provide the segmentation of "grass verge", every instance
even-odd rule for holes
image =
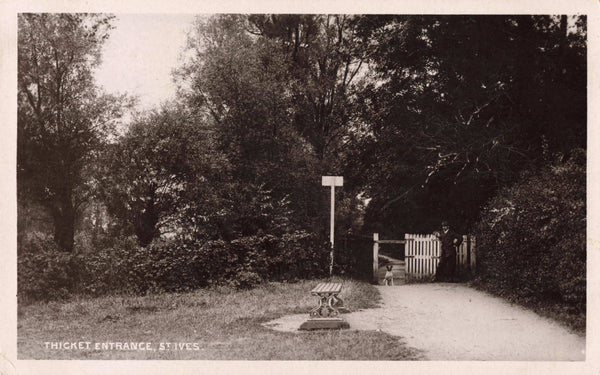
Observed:
[[[308,293],[320,280],[292,283],[268,283],[251,290],[241,291],[224,288],[217,288],[186,293],[174,293],[143,296],[111,296],[93,299],[78,297],[66,302],[37,303],[19,307],[18,332],[18,359],[177,359],[270,360],[406,360],[419,359],[419,353],[407,347],[397,338],[381,332],[344,330],[290,333],[273,331],[260,324],[287,314],[307,313],[317,302]],[[376,288],[366,283],[342,279],[344,286],[341,296],[351,311],[378,306],[380,296]],[[133,342],[138,346],[138,350],[132,350]],[[122,345],[118,350],[116,342]]]

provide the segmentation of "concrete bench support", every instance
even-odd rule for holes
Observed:
[[[342,309],[345,310],[342,299],[338,296],[342,288],[342,283],[321,283],[311,290],[311,294],[318,297],[318,305],[309,312],[309,319],[300,326],[299,330],[334,329],[345,329],[349,328],[349,324],[339,316]]]

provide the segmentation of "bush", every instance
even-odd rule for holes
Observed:
[[[328,249],[316,236],[300,231],[279,236],[263,234],[241,237],[229,242],[221,241],[215,241],[204,244],[197,242],[188,246],[193,247],[197,253],[196,264],[196,272],[202,273],[210,280],[210,284],[225,283],[237,288],[249,288],[265,280],[289,280],[320,277],[326,274]]]
[[[327,275],[328,269],[329,244],[318,236],[292,227],[289,218],[293,215],[288,208],[289,203],[286,198],[274,199],[270,192],[260,187],[249,186],[242,190],[243,195],[230,207],[211,219],[213,223],[208,230],[181,230],[176,238],[157,238],[143,248],[135,237],[117,237],[106,234],[94,237],[79,236],[78,249],[87,248],[76,255],[57,255],[52,240],[29,250],[32,255],[18,257],[23,264],[22,291],[36,299],[45,295],[45,288],[51,287],[59,290],[63,286],[68,287],[63,294],[75,292],[94,295],[102,295],[110,293],[126,293],[141,294],[160,291],[179,292],[212,285],[226,285],[238,288],[250,288],[264,281],[279,281],[321,277]],[[35,276],[40,272],[44,273],[42,280]],[[55,262],[50,269],[46,264],[50,261]],[[46,279],[55,277],[51,284]],[[41,251],[42,246],[52,249]],[[26,281],[27,276],[35,281]]]
[[[58,251],[54,241],[48,238],[36,238],[19,246],[19,296],[35,300],[63,298],[72,293],[80,293],[97,296],[111,293],[142,294],[150,292],[181,292],[212,285],[226,285],[241,289],[250,288],[266,280],[292,280],[321,277],[327,274],[329,250],[327,244],[310,234],[298,231],[277,237],[272,235],[259,235],[242,237],[231,241],[216,240],[206,241],[176,238],[172,239],[157,239],[145,248],[139,246],[135,237],[116,238],[95,251],[73,255]]]
[[[18,243],[18,295],[21,301],[26,301],[31,299],[38,300],[47,300],[63,298],[67,297],[72,290],[73,284],[71,281],[74,275],[71,271],[74,260],[72,255],[59,250],[52,238],[39,234],[24,239]]]
[[[483,212],[482,219],[477,228],[477,240],[478,282],[494,292],[526,304],[548,303],[561,305],[573,314],[585,314],[586,302],[586,190],[585,155],[578,151],[569,161],[548,167],[538,174],[525,177],[521,182],[511,188],[502,190],[488,205]]]
[[[138,245],[135,237],[119,237],[105,242],[97,248],[95,252],[77,255],[77,263],[80,275],[79,280],[78,291],[88,294],[95,295],[103,295],[114,291],[127,292],[138,292],[137,285],[131,282],[135,279],[136,273],[135,263],[141,255],[141,249]]]

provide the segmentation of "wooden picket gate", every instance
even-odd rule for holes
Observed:
[[[405,234],[405,253],[406,275],[407,277],[416,278],[421,278],[435,274],[441,253],[440,241],[433,235]]]
[[[378,234],[374,232],[373,239],[374,243],[373,248],[373,280],[377,282],[379,244],[389,243],[404,244],[405,263],[405,278],[421,279],[430,277],[434,275],[437,269],[441,253],[441,243],[435,235],[431,234],[405,234],[405,240],[380,240]],[[476,264],[475,249],[475,237],[471,236],[463,235],[463,241],[457,250],[457,272],[463,272],[467,270],[474,270]]]
[[[415,278],[419,279],[433,276],[437,269],[441,253],[441,243],[435,235],[431,234],[422,235],[420,234],[405,234],[405,254],[406,276],[410,278]],[[463,235],[463,241],[457,250],[457,272],[462,272],[466,270],[471,270],[475,268],[475,238],[472,236]]]

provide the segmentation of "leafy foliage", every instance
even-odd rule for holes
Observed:
[[[181,239],[159,239],[144,247],[139,246],[133,237],[117,239],[110,246],[89,254],[73,255],[58,251],[53,242],[48,240],[28,244],[19,256],[19,295],[22,300],[31,300],[64,298],[75,292],[93,295],[104,295],[110,293],[141,294],[168,291],[186,291],[213,285],[226,285],[241,289],[252,287],[267,280],[294,280],[324,276],[326,272],[326,262],[329,248],[325,242],[320,247],[314,236],[306,233],[293,233],[277,238],[269,235],[244,237],[230,242],[221,240],[207,241],[197,241]]]
[[[76,219],[82,205],[90,199],[90,188],[87,184],[86,172],[93,162],[94,152],[110,133],[121,110],[122,101],[100,93],[93,80],[93,69],[100,60],[100,52],[111,28],[111,16],[80,14],[19,14],[18,81],[18,137],[17,174],[20,199],[31,199],[42,203],[52,216],[54,228],[54,238],[60,250],[71,252],[73,248]]]
[[[189,106],[208,112],[214,121],[221,149],[228,157],[233,168],[233,177],[241,183],[264,185],[273,195],[274,199],[288,198],[293,212],[292,224],[306,230],[316,231],[326,219],[320,207],[326,206],[326,197],[319,183],[321,175],[336,173],[340,142],[349,124],[348,105],[350,85],[359,64],[350,49],[352,44],[349,18],[344,16],[294,15],[221,15],[198,21],[188,42],[191,56],[179,71],[178,76]]]
[[[97,173],[97,179],[102,198],[112,215],[120,221],[124,233],[136,235],[141,246],[146,246],[163,233],[176,233],[183,227],[190,225],[190,221],[183,213],[190,214],[192,208],[196,208],[196,215],[206,215],[210,205],[216,205],[217,183],[227,181],[229,165],[225,157],[216,151],[213,137],[202,120],[183,108],[174,106],[161,109],[138,117],[123,136],[107,148],[105,156],[106,162]]]
[[[504,189],[488,204],[477,227],[477,254],[479,282],[496,293],[514,298],[525,303],[537,303],[544,301],[560,304],[571,314],[585,314],[586,300],[586,196],[585,153],[580,151],[566,162],[555,164],[539,173],[528,176],[511,188]]]
[[[72,266],[73,255],[60,250],[52,239],[39,234],[31,236],[19,242],[18,253],[18,263],[17,267],[18,273],[18,291],[19,301],[22,302],[29,300],[45,300],[63,298],[67,297],[72,290],[72,281],[74,278],[72,272]]]
[[[249,185],[233,191],[227,202],[210,222],[214,229],[183,230],[179,235],[156,238],[143,248],[134,237],[117,237],[105,235],[95,241],[93,252],[80,252],[70,258],[69,268],[61,269],[68,272],[69,292],[78,292],[95,295],[101,295],[114,292],[139,294],[164,291],[184,291],[212,285],[227,285],[237,288],[248,288],[267,280],[293,280],[325,276],[330,244],[318,235],[299,230],[293,230],[290,221],[289,203],[284,200],[274,202],[269,191]],[[20,275],[28,276],[43,272],[43,263],[27,262],[19,270]],[[40,295],[30,288],[22,290],[27,297],[36,298]],[[56,255],[54,249],[46,251],[48,257]],[[32,252],[42,251],[35,247]]]
[[[336,152],[340,151],[342,137],[347,132],[352,114],[351,98],[354,92],[354,81],[365,59],[364,45],[359,42],[356,33],[356,17],[345,15],[272,15],[252,15],[248,17],[249,29],[254,33],[271,42],[271,49],[283,57],[288,76],[287,84],[293,99],[293,125],[312,146],[318,159],[332,163],[336,162]]]
[[[359,21],[361,33],[368,44],[371,71],[357,97],[357,105],[363,114],[348,142],[355,148],[345,156],[347,168],[344,172],[350,184],[362,186],[366,197],[373,198],[365,221],[372,227],[383,227],[398,232],[428,232],[437,226],[442,218],[450,220],[458,231],[469,231],[478,218],[480,209],[500,188],[514,183],[522,170],[536,170],[545,164],[544,149],[551,153],[560,152],[568,156],[571,149],[586,146],[586,84],[585,17],[522,16],[364,16]]]

